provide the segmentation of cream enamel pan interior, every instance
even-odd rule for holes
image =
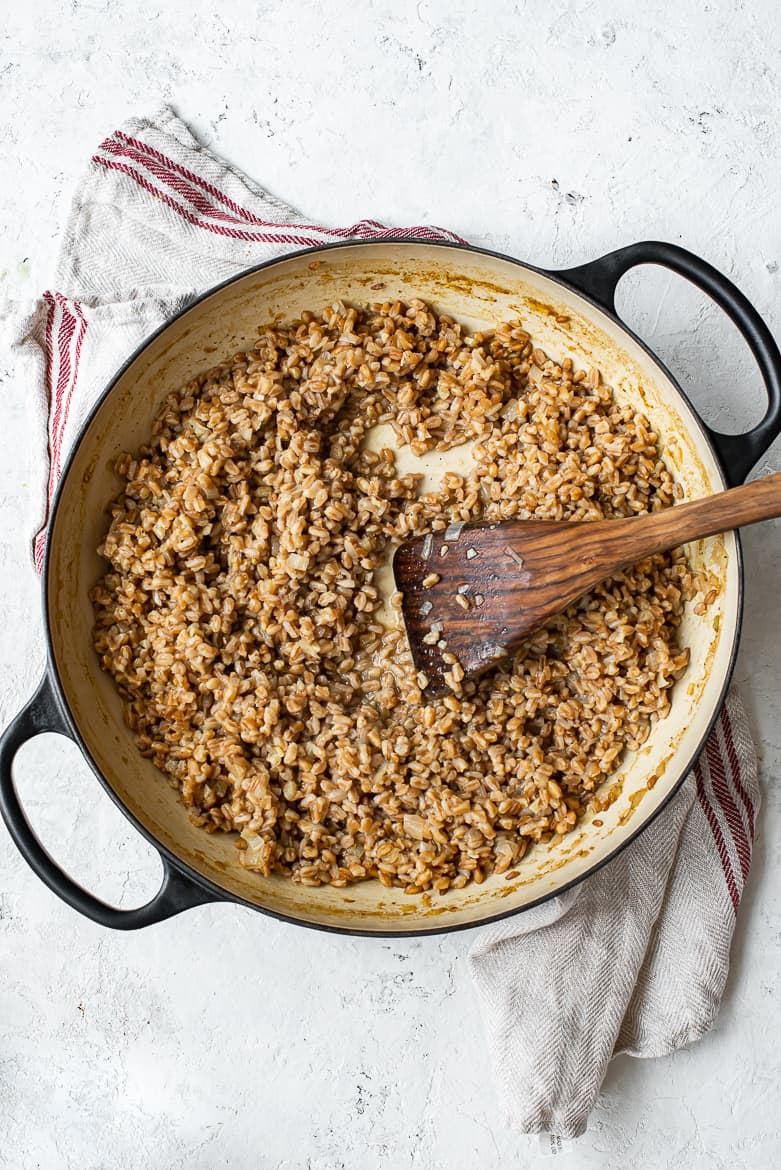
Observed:
[[[109,466],[116,455],[144,443],[163,399],[195,374],[253,343],[261,323],[288,320],[337,299],[363,304],[377,299],[422,297],[471,328],[485,328],[503,319],[521,316],[537,343],[558,360],[570,355],[578,365],[597,365],[618,394],[646,413],[664,439],[664,457],[691,499],[725,488],[724,475],[695,414],[660,365],[610,315],[555,280],[509,259],[454,247],[397,241],[346,246],[294,255],[248,273],[209,294],[158,333],[124,369],[96,411],[79,444],[62,484],[49,541],[46,606],[53,662],[70,718],[93,762],[119,802],[171,858],[226,895],[302,923],[372,933],[431,931],[473,924],[524,907],[576,881],[607,859],[658,812],[691,764],[723,698],[740,620],[740,567],[737,541],[732,534],[697,543],[690,551],[693,561],[717,573],[720,585],[717,601],[699,618],[688,610],[681,635],[691,651],[691,664],[675,688],[671,714],[608,783],[620,791],[598,826],[589,816],[558,845],[532,848],[512,881],[500,877],[438,897],[409,897],[371,881],[343,889],[302,887],[281,876],[266,879],[239,868],[232,836],[205,833],[191,824],[175,792],[150,762],[140,756],[123,722],[120,702],[111,680],[99,668],[91,643],[92,610],[88,591],[106,568],[95,552],[106,530],[106,506],[120,487]],[[382,281],[381,293],[369,288]]]

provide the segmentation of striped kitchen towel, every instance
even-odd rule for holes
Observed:
[[[649,828],[613,862],[572,892],[480,933],[469,963],[485,1012],[492,1056],[511,1122],[524,1131],[572,1135],[582,1133],[613,1052],[659,1056],[702,1035],[714,1019],[725,982],[734,923],[750,864],[759,800],[755,755],[740,702],[733,692],[701,758],[679,794]],[[451,232],[429,227],[390,230],[371,219],[337,230],[313,225],[205,149],[169,108],[152,117],[130,121],[99,145],[76,192],[57,267],[56,290],[45,293],[25,315],[13,347],[13,386],[38,413],[41,441],[33,455],[40,475],[42,526],[33,543],[34,564],[41,569],[45,546],[45,514],[68,452],[86,415],[115,371],[143,338],[200,292],[252,264],[301,247],[353,238],[407,237],[458,240]]]
[[[496,1074],[510,1123],[523,1132],[570,1138],[583,1135],[612,1055],[663,1056],[700,1038],[713,1025],[727,978],[732,934],[750,865],[760,799],[755,751],[740,698],[731,692],[702,754],[677,795],[644,832],[615,859],[575,889],[519,916],[483,930],[472,949],[469,960],[484,1014]],[[552,1153],[562,1152],[560,1142],[546,1147]]]

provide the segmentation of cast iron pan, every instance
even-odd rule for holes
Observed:
[[[153,840],[104,782],[106,789],[137,828],[159,850],[164,878],[154,898],[139,908],[123,910],[109,906],[74,882],[47,853],[28,824],[12,780],[12,762],[21,745],[41,732],[54,731],[71,737],[90,758],[59,690],[50,639],[47,632],[48,667],[37,693],[7,728],[0,740],[0,811],[21,854],[46,885],[74,909],[103,926],[126,931],[159,922],[189,908],[215,901],[237,902],[266,913],[272,912],[228,894],[197,874]],[[742,333],[760,369],[768,401],[764,418],[744,435],[724,435],[702,424],[720,463],[729,487],[741,483],[781,431],[781,354],[765,323],[745,296],[710,264],[679,246],[661,242],[642,242],[614,251],[590,263],[567,270],[538,272],[586,297],[588,301],[610,314],[625,332],[652,355],[685,400],[684,392],[656,356],[620,320],[615,309],[615,292],[620,279],[634,266],[658,264],[684,277],[714,300]],[[381,930],[364,931],[307,923],[303,924],[340,933],[382,935]],[[726,693],[736,657],[740,625],[740,614],[724,689]],[[480,925],[473,922],[440,927],[442,932]],[[48,554],[43,573],[43,603],[46,608]],[[430,929],[418,931],[387,931],[388,935],[436,933]],[[740,592],[739,605],[742,609],[742,560],[738,541]],[[314,254],[344,245],[336,244],[305,250]],[[652,821],[652,817],[623,843],[622,849]],[[447,243],[447,247],[485,253],[485,250]],[[667,799],[673,796],[692,764],[688,765]],[[517,263],[511,256],[488,252],[502,260]],[[561,893],[565,885],[530,905]],[[271,260],[248,271],[259,271],[277,261]],[[489,915],[482,921],[493,921],[508,914]],[[50,515],[54,516],[60,495],[58,491]],[[712,727],[712,722],[699,746],[698,755]],[[127,364],[149,343],[147,339]],[[90,422],[88,418],[82,429],[82,436]],[[61,483],[69,473],[66,466]]]

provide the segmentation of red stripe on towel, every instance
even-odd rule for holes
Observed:
[[[731,773],[734,784],[743,804],[748,819],[751,841],[755,839],[756,830],[755,823],[755,810],[754,805],[743,783],[740,764],[735,745],[731,720],[726,704],[722,711],[722,722],[729,761],[731,766]]]
[[[47,306],[47,317],[45,329],[45,344],[47,379],[49,398],[49,475],[47,489],[46,519],[34,542],[34,561],[38,572],[42,571],[50,506],[62,468],[63,439],[76,382],[87,323],[79,303],[68,300],[60,294],[47,291],[44,295]],[[59,310],[59,320],[55,344],[54,323]]]
[[[711,732],[705,747],[705,752],[713,791],[723,811],[739,859],[743,882],[747,879],[751,858],[751,851],[741,816],[728,785],[724,762],[720,750],[717,735]]]
[[[703,768],[702,763],[699,759],[694,769],[697,786],[697,795],[704,814],[710,827],[721,863],[727,888],[736,914],[741,901],[728,852],[716,815],[704,787]]]

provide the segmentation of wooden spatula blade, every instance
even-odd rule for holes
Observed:
[[[424,697],[435,697],[448,690],[445,674],[453,669],[452,654],[466,676],[478,677],[514,652],[524,637],[561,608],[561,598],[567,595],[567,584],[547,561],[544,538],[547,533],[561,533],[560,522],[533,521],[453,525],[448,530],[406,542],[396,551],[393,568],[397,588],[402,594],[402,611],[415,668],[425,676]],[[517,550],[519,535],[529,528],[535,542],[527,564]],[[538,596],[536,586],[542,579],[549,585],[555,580],[555,599]]]

